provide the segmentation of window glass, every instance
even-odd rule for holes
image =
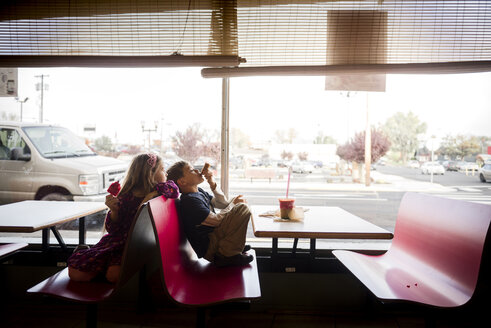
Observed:
[[[76,136],[67,129],[56,127],[25,127],[24,130],[30,139],[41,154],[43,156],[47,158],[60,157],[89,156],[95,155],[83,141],[82,139]]]
[[[231,113],[230,184],[231,194],[244,194],[251,205],[266,205],[272,210],[278,210],[278,199],[285,197],[288,190],[296,205],[308,210],[315,206],[328,206],[339,207],[361,218],[390,231],[394,231],[400,201],[406,192],[421,192],[449,198],[491,204],[489,184],[480,182],[476,161],[477,155],[489,153],[491,144],[489,125],[491,118],[489,92],[485,90],[491,85],[491,73],[453,75],[387,75],[385,92],[337,91],[326,90],[324,77],[252,77],[231,79]],[[335,240],[317,240],[317,247],[335,248],[339,247],[368,248],[377,243],[389,244],[383,241]],[[364,158],[366,125],[371,126],[372,156],[368,181]],[[299,247],[309,248],[308,239],[299,241]],[[265,245],[271,245],[271,240],[259,239]],[[286,246],[291,247],[292,239],[285,239]],[[462,162],[454,169],[453,162]],[[288,173],[290,169],[290,184],[288,188]],[[467,105],[470,98],[474,106]]]
[[[454,75],[387,75],[385,92],[327,91],[324,77],[251,77],[230,79],[230,121],[229,196],[243,194],[251,207],[262,205],[278,210],[278,198],[285,197],[287,189],[297,206],[308,210],[316,206],[335,206],[390,231],[394,230],[399,203],[407,191],[429,193],[439,196],[491,204],[488,175],[481,177],[476,157],[489,162],[491,142],[489,126],[491,119],[489,89],[491,82],[491,73]],[[0,202],[14,202],[52,194],[77,201],[99,197],[103,201],[110,183],[122,179],[132,158],[141,151],[159,153],[167,167],[180,160],[186,160],[199,169],[209,161],[220,185],[220,146],[222,114],[222,79],[202,79],[199,68],[105,69],[33,68],[19,70],[19,93],[21,99],[30,98],[23,105],[23,124],[20,124],[20,104],[14,98],[0,97],[1,120],[19,123],[17,130],[3,124],[0,128],[0,142],[11,151],[15,148],[33,152],[30,160],[0,161],[0,185],[6,186],[0,193]],[[97,242],[102,235],[104,212],[87,219],[90,242]],[[318,247],[372,247],[376,242],[318,240]],[[372,161],[367,172],[364,160],[364,134],[368,124],[372,138]],[[78,224],[75,220],[60,227],[67,242],[77,243]],[[247,235],[248,241],[259,246],[271,247],[271,239],[255,238],[251,226]],[[43,184],[38,160],[44,160],[50,177]],[[43,104],[43,125],[39,127],[41,100]],[[300,240],[299,247],[309,248],[309,240]],[[47,185],[57,187],[41,193],[40,188]],[[40,238],[40,234],[25,234],[24,238]],[[0,238],[10,238],[13,234],[0,232]],[[13,170],[18,170],[14,182],[7,184],[8,178],[14,179]],[[291,247],[292,239],[279,240]],[[62,177],[67,177],[65,186],[58,184]],[[46,76],[42,85],[40,75]],[[209,190],[205,182],[201,187]]]
[[[30,154],[30,149],[22,138],[16,130],[4,128],[0,128],[0,159],[7,160],[7,159],[14,160],[19,160],[19,154]],[[11,154],[14,153],[14,156]]]
[[[7,147],[14,148],[26,146],[19,136],[25,138],[33,153],[30,161],[22,160],[12,163],[0,163],[0,204],[34,199],[88,201],[105,201],[107,187],[114,181],[122,181],[129,164],[136,154],[151,152],[159,154],[167,167],[180,160],[186,160],[196,167],[201,168],[205,162],[209,162],[219,182],[220,168],[221,80],[206,80],[201,77],[199,68],[161,69],[80,69],[55,68],[51,69],[19,69],[19,93],[22,99],[30,99],[22,104],[22,123],[20,122],[21,104],[13,97],[0,98],[1,141]],[[89,243],[96,243],[103,234],[104,212],[88,216],[86,222]],[[74,220],[58,226],[66,243],[78,244],[78,221]],[[0,240],[22,239],[41,243],[41,232],[19,234],[0,232]],[[51,244],[57,244],[56,238],[51,238]],[[7,128],[5,121],[16,129]]]

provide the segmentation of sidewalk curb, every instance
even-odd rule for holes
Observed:
[[[457,190],[452,187],[446,187],[437,183],[425,182],[407,179],[399,176],[384,174],[377,172],[371,172],[371,176],[374,181],[368,186],[362,183],[353,183],[351,177],[341,177],[347,181],[331,183],[321,181],[326,179],[316,179],[316,181],[309,181],[301,182],[291,181],[290,190],[299,189],[321,191],[356,191],[405,192],[409,191],[418,192],[453,192]],[[270,182],[265,179],[259,179],[255,180],[232,178],[229,183],[230,189],[235,190],[280,189],[286,188],[286,180],[274,180]]]

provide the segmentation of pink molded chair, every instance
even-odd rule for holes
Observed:
[[[86,327],[97,327],[97,304],[107,299],[126,284],[136,273],[143,273],[144,266],[156,253],[157,248],[151,221],[144,204],[136,215],[136,219],[131,226],[128,234],[128,238],[123,255],[119,279],[117,285],[102,281],[78,282],[71,281],[68,275],[68,267],[62,270],[31,288],[26,292],[30,293],[51,296],[75,302],[87,304],[87,314]],[[142,275],[139,282],[143,283],[145,277]]]
[[[332,252],[380,301],[404,300],[444,308],[459,307],[469,302],[475,293],[480,271],[483,252],[491,221],[491,206],[487,205],[443,198],[415,193],[406,193],[401,202],[395,227],[394,238],[390,248],[384,255],[371,256],[343,250],[337,250]]]
[[[233,301],[257,299],[261,296],[255,253],[252,249],[250,253],[254,255],[254,261],[247,266],[218,268],[204,259],[198,259],[182,232],[178,216],[175,199],[166,199],[161,196],[150,201],[148,209],[154,225],[154,229],[159,248],[162,267],[162,280],[164,289],[173,300],[181,305],[201,308],[215,304]],[[204,315],[203,311],[198,311],[198,325],[203,325]]]

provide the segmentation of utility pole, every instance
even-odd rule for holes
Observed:
[[[145,129],[145,123],[143,120],[141,123],[142,131],[143,133],[148,132],[148,150],[150,153],[151,147],[151,141],[150,136],[151,132],[157,132],[158,130],[158,122],[156,121],[154,122],[155,126],[155,128],[153,129],[149,128]]]
[[[49,75],[46,75],[42,74],[40,75],[36,75],[35,77],[41,78],[40,88],[41,94],[40,110],[39,115],[39,123],[43,123],[43,110],[44,92],[44,79],[45,77],[49,77]]]

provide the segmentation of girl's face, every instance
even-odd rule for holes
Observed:
[[[166,177],[165,170],[163,164],[164,163],[160,163],[157,168],[154,174],[154,179],[156,183],[166,182]]]

